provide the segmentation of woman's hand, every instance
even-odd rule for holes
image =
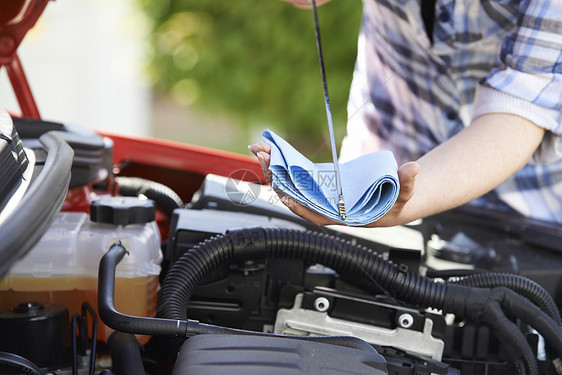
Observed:
[[[380,219],[366,226],[368,227],[387,226],[391,226],[408,223],[411,219],[403,217],[402,212],[404,207],[414,194],[414,190],[415,180],[420,168],[418,162],[411,162],[405,164],[399,168],[398,173],[400,184],[400,191],[397,201],[388,213]],[[281,190],[275,189],[281,200],[292,212],[316,225],[342,224],[331,220],[301,205],[289,197],[285,195]],[[269,169],[271,148],[266,142],[260,142],[249,146],[250,151],[256,155],[268,182],[271,186],[271,172]]]
[[[298,8],[304,9],[308,9],[312,7],[312,0],[281,0],[287,2]],[[315,5],[319,6],[326,3],[330,1],[331,0],[317,0]]]

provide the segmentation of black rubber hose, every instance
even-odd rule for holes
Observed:
[[[513,319],[520,319],[538,331],[549,345],[561,356],[562,352],[562,329],[556,322],[537,306],[515,292],[505,287],[490,288],[477,288],[453,284],[447,287],[446,303],[442,311],[473,320],[481,320],[493,328],[495,334],[502,334],[500,324],[507,319],[506,315]],[[521,342],[515,342],[516,339],[525,341],[524,337],[510,336],[501,342],[517,347],[521,356],[528,356],[528,350],[521,351],[523,347]],[[501,311],[497,312],[489,307],[497,305],[501,306]]]
[[[524,336],[517,326],[506,317],[497,301],[491,301],[485,308],[483,315],[483,321],[493,327],[495,335],[504,346],[512,360],[517,365],[518,360],[522,361],[527,369],[527,373],[523,369],[517,368],[519,374],[538,375],[538,364],[531,348]]]
[[[21,371],[23,374],[30,375],[42,375],[41,371],[37,365],[25,358],[15,354],[4,352],[0,352],[0,367],[9,368],[13,370]]]
[[[113,332],[108,339],[108,346],[112,360],[112,370],[115,375],[140,375],[145,374],[145,370],[143,364],[140,352],[141,348],[139,343],[134,335],[120,332]]]
[[[136,196],[143,195],[152,200],[164,210],[168,217],[170,217],[175,209],[184,207],[184,203],[177,193],[170,188],[163,184],[141,178],[131,177],[116,177],[115,180],[118,185],[118,193],[125,196]]]
[[[483,288],[506,287],[516,292],[529,300],[539,307],[554,320],[558,325],[562,325],[560,314],[555,302],[547,291],[539,284],[534,281],[519,275],[499,273],[484,273],[482,274],[476,274],[465,277],[459,280],[449,282],[461,285]]]
[[[187,305],[193,291],[201,279],[212,271],[227,267],[234,261],[269,257],[299,259],[308,264],[319,263],[336,270],[345,278],[357,285],[371,289],[375,286],[380,286],[391,295],[412,304],[425,307],[443,308],[446,286],[406,271],[402,271],[394,264],[385,260],[378,254],[364,247],[331,236],[316,232],[276,229],[255,228],[232,231],[204,241],[195,246],[178,259],[170,269],[164,282],[158,298],[157,316],[170,319],[186,319]]]
[[[112,245],[109,250],[102,258],[99,265],[98,282],[98,313],[103,322],[108,326],[114,329],[122,332],[135,334],[179,336],[185,337],[187,329],[187,322],[183,320],[177,320],[150,318],[145,318],[127,315],[117,312],[114,305],[115,281],[115,269],[117,265],[123,258],[127,251],[120,242]]]
[[[551,318],[533,304],[528,303],[526,299],[512,291],[502,287],[504,293],[503,298],[500,303],[503,309],[513,316],[520,319],[538,331],[544,338],[546,343],[551,345],[552,349],[556,351],[558,357],[562,358],[562,328]]]

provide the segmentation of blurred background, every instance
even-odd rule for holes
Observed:
[[[248,154],[246,146],[259,140],[259,135],[265,127],[276,131],[315,162],[329,161],[330,152],[321,78],[315,42],[312,11],[297,9],[279,0],[204,0],[58,0],[49,3],[44,14],[22,43],[19,53],[43,119],[78,124],[115,133],[152,136]],[[319,8],[320,28],[338,144],[345,134],[347,96],[352,77],[362,6],[360,0],[335,0]],[[0,75],[0,104],[17,115],[19,109],[4,70]]]

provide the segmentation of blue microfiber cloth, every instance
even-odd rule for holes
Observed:
[[[381,151],[367,154],[348,162],[339,165],[343,194],[347,217],[345,221],[341,220],[338,207],[339,198],[336,187],[336,177],[332,163],[313,163],[296,150],[286,141],[270,130],[264,130],[261,135],[262,139],[271,147],[271,156],[270,169],[272,173],[272,185],[302,205],[334,221],[353,226],[361,226],[376,221],[389,211],[397,199],[399,191],[399,182],[397,174],[397,163],[391,151]]]

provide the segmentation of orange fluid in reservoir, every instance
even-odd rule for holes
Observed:
[[[88,301],[97,313],[97,277],[63,277],[41,278],[20,278],[11,276],[0,281],[0,310],[10,309],[25,301],[34,301],[44,304],[54,304],[66,306],[69,310],[69,314],[80,313],[82,303]],[[118,311],[125,314],[144,317],[154,317],[156,310],[157,294],[159,289],[158,276],[145,276],[147,277],[123,278],[116,277],[115,292],[115,306]],[[98,339],[105,341],[113,331],[102,323],[98,317]],[[150,336],[136,335],[141,344],[145,344]]]

